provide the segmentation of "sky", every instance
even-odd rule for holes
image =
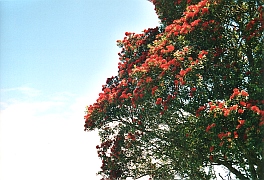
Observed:
[[[143,29],[159,26],[159,21],[154,10],[154,6],[146,0],[110,0],[84,0],[66,1],[9,0],[0,2],[0,142],[0,180],[9,180],[25,179],[30,180],[53,180],[57,179],[68,180],[76,179],[81,180],[96,180],[101,178],[95,175],[100,168],[101,163],[97,156],[95,146],[100,142],[96,132],[83,132],[85,106],[94,103],[101,89],[107,78],[117,74],[118,54],[120,50],[116,45],[116,40],[123,39],[125,31],[140,33]]]

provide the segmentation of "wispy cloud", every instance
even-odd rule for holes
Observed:
[[[11,92],[15,92],[13,91],[20,93],[21,93],[27,96],[34,96],[32,97],[37,96],[41,94],[40,92],[42,91],[36,89],[25,86],[20,86],[22,87],[9,88],[5,89],[1,89],[1,93]]]

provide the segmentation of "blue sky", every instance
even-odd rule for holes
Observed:
[[[0,149],[0,180],[7,180],[21,179],[34,180],[61,179],[68,180],[101,179],[95,175],[101,164],[97,157],[95,146],[99,141],[96,132],[83,132],[83,118],[85,105],[93,104],[107,77],[117,74],[118,53],[120,49],[116,46],[116,40],[123,38],[126,31],[139,33],[146,28],[159,26],[159,23],[152,4],[146,0],[110,0],[54,1],[14,1],[0,1],[0,89],[0,123]]]

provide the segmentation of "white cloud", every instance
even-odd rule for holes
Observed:
[[[83,132],[83,126],[84,122],[83,118],[85,105],[89,103],[86,96],[77,98],[73,101],[67,101],[66,94],[62,92],[60,101],[56,100],[55,101],[49,100],[45,101],[37,100],[37,98],[32,102],[23,101],[19,100],[11,102],[1,102],[4,106],[0,112],[1,125],[0,127],[1,139],[0,143],[1,151],[0,170],[0,180],[11,180],[20,179],[35,180],[60,179],[69,180],[76,179],[80,180],[89,179],[94,180],[101,178],[94,174],[99,170],[101,163],[97,156],[95,147],[99,142],[99,138],[96,132]],[[63,94],[65,95],[63,99]]]

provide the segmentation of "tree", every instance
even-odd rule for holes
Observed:
[[[119,54],[120,59],[118,75],[108,78],[96,102],[88,107],[85,117],[85,131],[91,131],[98,128],[102,144],[96,146],[98,155],[102,160],[101,174],[106,179],[124,179],[128,177],[138,178],[147,175],[155,179],[173,179],[179,177],[183,179],[209,179],[217,177],[213,168],[220,165],[226,168],[239,179],[264,179],[264,90],[263,84],[264,74],[264,52],[263,33],[264,27],[263,2],[259,0],[159,0],[151,0],[162,23],[159,27],[146,29],[140,34],[126,32],[124,39],[117,41],[122,50]]]

